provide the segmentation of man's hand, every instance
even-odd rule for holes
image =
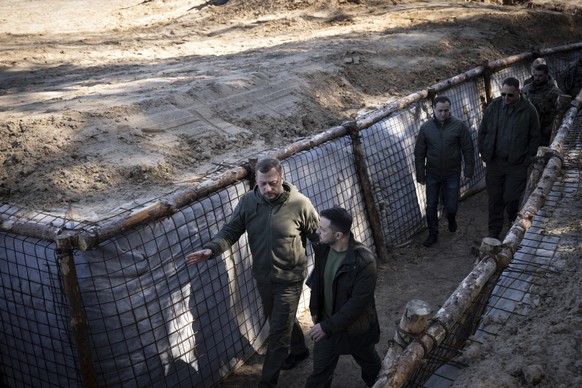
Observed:
[[[189,254],[185,257],[185,260],[187,264],[197,264],[203,261],[205,261],[209,259],[212,255],[212,251],[209,249],[204,249],[202,250],[196,251]]]
[[[308,334],[312,340],[316,342],[326,337],[326,336],[325,332],[321,329],[321,324],[316,324],[309,330]]]

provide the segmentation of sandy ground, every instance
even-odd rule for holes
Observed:
[[[467,70],[487,60],[535,49],[582,41],[582,6],[578,0],[525,0],[518,6],[502,6],[492,2],[379,0],[231,0],[220,6],[219,1],[151,0],[0,0],[0,193],[2,201],[60,215],[71,209],[73,218],[98,219],[124,207],[149,201],[252,157],[258,153],[322,131],[411,92]],[[379,350],[383,352],[408,299],[426,299],[436,310],[472,268],[471,250],[485,234],[485,194],[480,193],[461,204],[458,233],[443,231],[438,246],[428,249],[418,247],[423,235],[415,236],[408,245],[393,251],[393,261],[382,266],[377,298],[384,330]],[[254,385],[261,360],[257,356],[224,386]],[[338,371],[336,387],[357,387],[357,369],[347,357]],[[281,386],[300,387],[310,370],[310,360],[291,372],[283,373]],[[484,369],[473,370],[473,376],[505,368],[508,364],[496,363],[495,352]],[[580,337],[568,339],[575,342],[580,357]],[[579,282],[579,273],[572,272],[571,280]],[[548,357],[560,358],[557,348]],[[529,335],[540,336],[544,333],[532,330]],[[517,381],[503,386],[520,386]]]
[[[0,188],[5,200],[62,215],[71,205],[75,218],[95,218],[115,212],[118,207],[140,203],[200,180],[203,176],[244,161],[260,151],[281,146],[339,124],[346,119],[480,64],[483,60],[498,58],[535,47],[549,47],[581,40],[580,15],[461,1],[363,1],[359,4],[345,1],[295,0],[232,0],[219,7],[204,1],[165,0],[93,1],[57,0],[0,1],[0,75],[0,162]]]

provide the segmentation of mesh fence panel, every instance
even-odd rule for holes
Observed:
[[[184,262],[185,254],[203,247],[227,220],[242,195],[252,187],[249,181],[239,181],[179,209],[173,214],[124,231],[88,251],[74,250],[74,258],[84,307],[88,318],[93,360],[99,386],[181,386],[212,387],[264,344],[268,329],[251,273],[252,260],[246,234],[219,258],[189,267]],[[78,355],[71,331],[69,307],[64,296],[56,243],[0,232],[0,328],[0,379],[4,386],[81,386]],[[430,101],[422,100],[397,111],[359,133],[376,211],[380,214],[382,233],[388,245],[400,244],[425,227],[424,221],[426,200],[423,187],[415,182],[413,149],[419,127],[431,114]],[[351,136],[343,136],[283,160],[284,177],[312,200],[318,210],[341,205],[354,215],[354,237],[375,250],[375,245],[356,165]],[[485,84],[480,77],[452,87],[439,94],[449,96],[453,102],[453,114],[468,124],[476,147],[477,131],[484,104]],[[449,359],[475,325],[475,312],[481,312],[488,294],[486,290],[442,345],[408,384],[420,384],[445,360]],[[492,94],[498,95],[502,80],[509,75],[523,80],[529,76],[529,63],[521,63],[492,74]],[[482,184],[485,172],[476,154],[475,177],[460,189],[465,196]],[[68,221],[38,213],[23,217],[30,222],[62,228]],[[558,75],[577,54],[573,52],[547,58],[553,73]],[[4,205],[0,210],[2,218],[19,217],[19,209]],[[306,308],[310,291],[305,287],[299,308]]]
[[[362,139],[377,208],[382,220],[382,230],[389,245],[399,245],[426,226],[424,222],[426,203],[425,187],[416,183],[413,151],[420,126],[431,116],[431,101],[423,100],[393,114],[362,132]],[[466,123],[471,133],[475,148],[477,144],[477,133],[481,115],[480,93],[484,88],[482,81],[469,82],[453,87],[441,94],[449,96],[453,102],[452,113]],[[473,178],[461,187],[461,196],[466,195],[480,183],[486,174],[476,151],[475,156],[475,173]]]
[[[191,205],[169,217],[127,232],[87,252],[78,252],[75,258],[78,268],[79,281],[89,319],[100,385],[106,386],[124,384],[139,386],[155,383],[156,386],[213,386],[221,379],[225,371],[233,368],[241,354],[254,351],[252,346],[262,329],[264,321],[250,272],[250,257],[245,236],[221,257],[195,266],[185,266],[184,254],[200,248],[222,225],[248,187],[247,182],[240,182]]]
[[[348,135],[325,143],[309,151],[300,153],[293,157],[286,159],[282,162],[286,175],[292,183],[296,185],[301,192],[310,198],[316,209],[321,210],[335,206],[345,207],[353,215],[353,232],[356,238],[374,250],[374,243],[365,209],[364,201],[361,186],[357,176],[351,140]]]
[[[81,382],[77,369],[75,348],[70,329],[68,307],[61,285],[59,267],[55,254],[56,244],[10,234],[0,234],[0,239],[3,248],[0,263],[0,315],[0,358],[1,374],[4,384],[11,387],[70,386],[79,386]]]
[[[540,232],[551,217],[551,210],[542,208],[535,216],[517,251],[506,269],[496,272],[487,282],[478,296],[455,324],[441,344],[430,352],[421,365],[406,381],[405,387],[420,387],[449,386],[466,365],[457,356],[462,354],[461,350],[472,341],[480,342],[497,335],[497,330],[504,325],[511,316],[525,316],[529,310],[538,304],[541,297],[540,288],[548,279],[548,274],[562,271],[565,263],[556,250],[560,237]],[[556,182],[545,203],[548,207],[556,206],[566,191],[577,189],[579,180],[579,170],[568,170],[569,162],[574,159],[579,165],[579,150],[582,137],[581,125],[582,118],[579,114],[575,125],[576,129],[570,131],[564,147],[565,165],[563,182]],[[516,75],[507,69],[503,78]],[[567,61],[561,61],[565,68]],[[466,340],[473,335],[471,341]]]

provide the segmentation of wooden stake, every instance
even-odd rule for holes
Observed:
[[[497,239],[489,237],[484,237],[482,241],[479,251],[479,256],[476,261],[475,265],[486,257],[491,256],[496,257],[499,252],[501,252],[502,246],[502,242]]]
[[[79,359],[79,363],[80,373],[85,387],[90,388],[97,387],[97,379],[92,357],[92,350],[88,320],[86,314],[83,304],[73,254],[73,250],[72,239],[67,236],[59,236],[57,239],[57,253],[61,270],[64,292],[68,302],[71,319],[70,323],[75,342],[77,352]]]
[[[428,303],[421,300],[410,300],[407,304],[404,312],[402,316],[398,327],[386,355],[383,360],[381,370],[378,376],[385,376],[392,365],[394,361],[406,346],[416,338],[423,334],[428,326],[429,315],[432,311]]]
[[[373,388],[401,387],[412,373],[421,365],[423,359],[446,338],[447,334],[462,315],[473,303],[495,271],[497,266],[493,258],[484,258],[462,282],[435,315],[426,331],[406,347],[387,370],[385,374],[380,376]]]

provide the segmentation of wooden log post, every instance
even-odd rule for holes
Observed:
[[[429,315],[432,311],[428,303],[421,300],[410,300],[407,304],[393,338],[390,342],[388,351],[382,362],[382,366],[379,373],[379,377],[385,376],[392,365],[399,355],[414,339],[418,338],[425,332],[428,325]]]
[[[551,145],[559,129],[563,119],[565,113],[568,109],[570,105],[572,100],[572,96],[563,94],[560,94],[556,102],[556,114],[552,123],[552,128],[550,138],[550,143]]]
[[[370,179],[365,156],[363,150],[356,123],[352,121],[343,124],[347,129],[352,141],[353,151],[357,174],[362,190],[366,212],[371,228],[378,259],[382,262],[387,262],[389,257],[389,253],[382,230],[381,218],[375,205],[372,184]]]
[[[79,361],[80,373],[85,387],[92,388],[97,386],[97,380],[92,357],[92,349],[90,337],[88,321],[82,301],[73,254],[73,247],[71,236],[60,236],[57,240],[57,255],[59,260],[62,276],[63,287],[69,306],[70,315],[71,321],[70,322]]]
[[[483,65],[484,71],[483,76],[483,80],[485,92],[485,97],[481,96],[482,112],[484,112],[493,99],[492,85],[492,81],[491,77],[492,71],[489,61],[485,61]]]
[[[492,256],[496,258],[501,251],[502,247],[502,242],[497,239],[489,237],[484,237],[482,241],[479,251],[479,255],[474,265],[476,265],[481,261],[487,257]]]
[[[544,170],[544,168],[549,159],[553,156],[554,151],[548,147],[539,147],[536,154],[526,186],[522,199],[520,206],[521,209],[537,185]]]

